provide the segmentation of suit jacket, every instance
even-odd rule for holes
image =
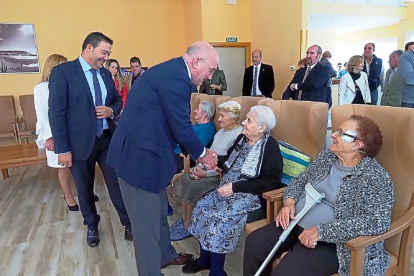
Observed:
[[[275,86],[273,67],[269,65],[262,63],[261,66],[258,78],[258,85],[260,90],[265,97],[272,98],[272,94],[274,90]],[[254,65],[246,68],[244,74],[242,94],[244,96],[251,96],[251,94],[253,83],[253,69]]]
[[[204,148],[194,131],[190,118],[190,101],[192,85],[185,62],[181,57],[157,65],[146,71],[134,84],[128,96],[128,100],[111,142],[106,163],[115,169],[118,176],[132,186],[146,190],[150,192],[158,193],[166,187],[176,171],[176,165],[174,157],[174,150],[178,142],[195,160],[202,154]]]
[[[96,117],[95,106],[90,88],[78,58],[75,60],[61,64],[53,68],[50,78],[49,87],[49,118],[55,145],[55,153],[59,154],[68,152],[72,152],[72,158],[78,160],[85,160],[90,156],[96,140]],[[112,108],[116,117],[120,112],[122,107],[122,100],[116,88],[109,71],[101,67],[100,72],[107,90],[107,94],[104,105]],[[108,126],[112,134],[115,127],[114,121],[107,117]]]
[[[386,106],[390,106],[401,107],[402,95],[403,82],[400,74],[398,69],[391,80],[390,84],[389,81],[390,74],[392,69],[388,69],[386,76],[383,93],[381,101],[381,105]]]
[[[302,78],[298,83],[298,91],[302,89],[302,95],[301,100],[305,101],[309,101],[326,102],[327,87],[330,76],[330,68],[317,62],[306,78],[304,83]],[[302,74],[304,76],[308,67],[303,67],[305,68],[298,69],[298,74]],[[295,82],[291,81],[289,85]]]
[[[291,98],[294,100],[298,100],[298,90],[293,90],[293,92],[290,88],[290,84],[289,84],[286,89],[282,96],[282,100],[288,100]],[[305,71],[303,70],[297,69],[291,82],[292,83],[297,83],[302,82],[306,69]]]

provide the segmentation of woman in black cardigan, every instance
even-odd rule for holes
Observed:
[[[283,165],[283,161],[277,141],[270,136],[270,131],[276,124],[276,119],[272,110],[264,106],[253,106],[246,116],[246,120],[242,123],[243,127],[242,133],[236,140],[225,156],[218,156],[218,166],[225,172],[219,188],[198,201],[194,210],[189,230],[200,242],[200,257],[184,266],[182,272],[188,274],[192,274],[209,268],[211,275],[218,276],[227,274],[223,271],[226,254],[234,251],[245,226],[248,213],[262,208],[261,198],[262,193],[282,187],[281,180]]]

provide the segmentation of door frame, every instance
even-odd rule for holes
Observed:
[[[251,65],[251,57],[250,59],[251,53],[251,43],[249,42],[236,42],[232,43],[222,42],[210,42],[210,44],[214,47],[219,47],[238,48],[245,48],[245,67],[247,67]]]

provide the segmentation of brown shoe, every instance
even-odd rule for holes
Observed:
[[[161,269],[163,269],[169,266],[170,265],[184,265],[188,263],[193,260],[194,260],[194,258],[192,254],[188,254],[182,253],[180,252],[176,258],[174,260],[167,264],[161,266]]]

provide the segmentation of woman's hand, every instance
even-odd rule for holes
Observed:
[[[233,196],[232,183],[229,183],[224,185],[218,189],[218,193],[223,197],[230,197],[232,194]]]
[[[53,137],[50,138],[45,141],[45,148],[49,151],[54,151],[54,142]]]
[[[289,225],[289,221],[295,219],[295,200],[291,198],[288,198],[285,202],[283,207],[282,208],[279,212],[276,218],[276,226],[279,227],[279,225],[285,230],[287,229]]]
[[[317,233],[317,228],[315,225],[314,227],[304,230],[299,236],[298,238],[303,245],[311,249],[316,247],[317,241],[319,241],[318,232]]]
[[[190,170],[190,177],[192,177],[194,179],[205,178],[206,176],[206,172],[204,170],[197,166],[196,166],[191,169]]]
[[[221,90],[221,86],[213,84],[211,84],[210,87],[211,89],[220,90]]]

